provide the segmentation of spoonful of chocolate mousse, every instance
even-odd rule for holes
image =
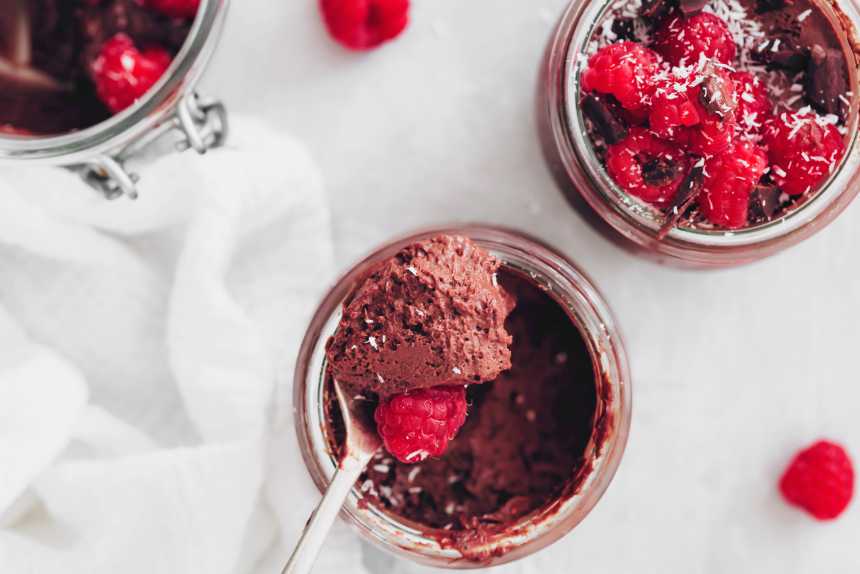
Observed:
[[[443,454],[449,441],[454,438],[467,416],[465,386],[492,381],[511,366],[511,337],[504,325],[516,302],[498,283],[496,275],[501,262],[465,236],[440,235],[406,246],[371,269],[344,303],[341,321],[326,347],[327,369],[335,381],[334,388],[346,431],[345,446],[339,460],[338,468],[319,506],[315,510],[283,574],[297,574],[309,572],[326,535],[352,487],[375,452],[383,445],[394,457],[409,464]]]

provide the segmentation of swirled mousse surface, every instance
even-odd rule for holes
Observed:
[[[511,366],[511,336],[505,328],[505,321],[514,306],[514,299],[499,285],[496,276],[500,264],[494,257],[467,238],[456,236],[439,236],[407,246],[372,270],[345,304],[343,314],[335,334],[327,343],[327,358],[334,378],[360,391],[369,391],[383,396],[445,384],[471,384],[492,380]]]
[[[605,429],[610,425],[599,405],[602,401],[589,352],[576,324],[556,300],[528,279],[505,269],[499,272],[500,283],[517,299],[517,305],[506,321],[507,330],[512,336],[512,367],[487,384],[468,386],[469,417],[442,457],[405,465],[384,452],[378,453],[356,484],[368,502],[423,529],[442,545],[457,549],[466,559],[484,560],[480,546],[489,536],[515,528],[525,516],[573,492],[590,471],[589,440],[599,449]],[[327,406],[331,446],[336,452],[343,442],[343,427],[329,380]]]

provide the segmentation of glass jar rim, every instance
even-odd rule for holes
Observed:
[[[176,104],[199,80],[217,45],[229,0],[201,0],[199,9],[186,39],[167,71],[146,95],[129,108],[97,124],[78,131],[42,137],[0,137],[0,162],[23,161],[53,165],[71,165],[83,163],[102,153],[109,153],[132,142],[156,126],[171,113]]]
[[[304,461],[317,488],[324,490],[337,464],[322,427],[322,387],[324,380],[324,347],[339,318],[342,304],[371,266],[411,242],[440,234],[457,234],[469,237],[512,267],[524,257],[539,271],[532,279],[544,278],[560,304],[564,305],[588,345],[595,371],[595,384],[607,385],[608,390],[603,402],[613,421],[597,448],[589,471],[576,491],[548,504],[537,512],[533,523],[523,522],[504,535],[495,536],[484,548],[491,564],[505,563],[532,553],[554,542],[575,527],[591,510],[608,487],[621,460],[629,430],[631,410],[630,374],[622,338],[607,304],[588,277],[566,257],[533,236],[509,228],[476,224],[460,224],[420,230],[388,242],[355,265],[337,281],[314,313],[300,350],[294,375],[293,401],[294,421]],[[361,510],[359,492],[354,489],[344,508],[344,513],[363,535],[384,549],[425,564],[460,569],[486,567],[488,562],[465,560],[458,551],[442,547],[435,538],[425,536],[371,505]],[[600,431],[595,429],[588,448],[594,450],[595,437]],[[500,549],[502,556],[493,556]]]
[[[824,213],[835,209],[834,217],[846,207],[860,189],[860,136],[858,132],[860,89],[855,89],[852,99],[846,151],[838,167],[816,193],[794,209],[771,221],[739,230],[723,230],[674,226],[662,240],[656,239],[662,224],[661,220],[653,216],[654,210],[626,194],[608,175],[598,159],[585,129],[585,119],[579,104],[580,73],[587,56],[588,45],[606,13],[617,4],[616,0],[571,2],[561,19],[557,35],[568,34],[563,47],[564,59],[560,90],[563,121],[572,153],[585,171],[595,197],[586,199],[602,201],[612,209],[613,227],[629,226],[650,239],[683,247],[722,250],[741,249],[779,241],[799,231]],[[860,43],[857,39],[857,26],[860,22],[860,4],[855,0],[836,0],[833,5],[852,11],[849,47],[855,61],[848,63],[851,85],[860,85]],[[812,0],[828,13],[836,11],[830,4]]]

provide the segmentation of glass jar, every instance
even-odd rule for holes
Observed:
[[[844,17],[840,18],[833,6],[825,1],[820,3],[821,10],[834,21],[843,21],[852,37],[847,47],[850,84],[853,88],[849,117],[845,158],[822,188],[800,206],[769,222],[743,229],[730,231],[675,227],[664,238],[659,235],[663,217],[653,209],[630,198],[609,178],[594,151],[586,130],[583,113],[579,106],[579,75],[588,44],[598,24],[619,0],[575,0],[565,10],[546,49],[538,87],[537,118],[544,155],[558,183],[571,204],[603,235],[627,249],[662,262],[691,267],[723,267],[744,264],[773,254],[801,241],[827,225],[848,206],[860,190],[860,145],[858,141],[858,106],[860,102],[860,44],[855,31],[860,28],[860,0],[840,0],[836,2]]]
[[[110,198],[125,196],[135,199],[138,175],[126,171],[124,164],[129,157],[158,140],[173,138],[176,148],[180,150],[191,148],[201,154],[221,144],[226,136],[227,128],[226,110],[220,102],[202,97],[194,90],[218,44],[227,8],[227,0],[201,0],[196,18],[183,45],[167,71],[145,96],[128,109],[104,121],[83,130],[52,136],[39,137],[0,135],[0,168],[5,163],[23,163],[63,167],[78,172],[87,182]]]
[[[457,551],[441,547],[437,541],[371,504],[363,504],[361,491],[355,487],[347,499],[342,514],[364,537],[391,552],[432,566],[462,569],[501,564],[532,554],[568,533],[589,513],[607,488],[620,462],[627,438],[631,415],[631,383],[623,342],[608,306],[591,282],[575,265],[554,250],[522,233],[496,227],[465,225],[457,227],[427,230],[388,243],[349,270],[328,293],[312,318],[300,350],[294,378],[293,399],[296,429],[304,460],[313,480],[321,491],[326,488],[337,466],[337,457],[331,452],[325,430],[325,343],[335,330],[341,315],[343,302],[376,264],[392,256],[404,246],[440,234],[454,234],[466,236],[498,258],[509,269],[517,271],[554,295],[556,301],[564,307],[578,327],[589,350],[594,368],[598,399],[594,428],[585,454],[593,463],[591,470],[573,494],[550,503],[501,534],[493,535],[475,553],[493,558],[480,563],[465,561]]]

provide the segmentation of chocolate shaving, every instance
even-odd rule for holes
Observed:
[[[772,220],[781,208],[782,204],[780,197],[782,193],[780,189],[773,185],[765,184],[758,184],[750,195],[749,210],[749,217],[750,221],[758,223]]]
[[[659,241],[665,238],[696,200],[702,191],[704,169],[704,165],[695,165],[690,170],[680,185],[672,203],[666,211],[666,220],[656,236]]]
[[[735,98],[734,92],[722,76],[716,73],[712,66],[708,66],[703,72],[705,76],[700,93],[700,101],[707,111],[720,117],[724,118],[732,114],[737,106],[737,102]]]
[[[780,10],[786,7],[789,3],[784,0],[758,0],[756,4],[756,9],[758,13],[762,13],[771,11]]]
[[[655,157],[644,162],[641,167],[642,177],[646,184],[657,187],[668,185],[680,175],[682,167],[679,162],[659,157]]]
[[[679,5],[682,12],[686,15],[693,15],[701,12],[708,2],[707,0],[680,0]]]
[[[652,22],[656,22],[664,18],[670,11],[669,1],[663,0],[643,0],[639,13],[640,17],[641,17]]]
[[[824,48],[818,44],[811,48],[807,68],[805,86],[805,94],[810,103],[820,112],[826,114],[834,114],[844,121],[848,114],[848,107],[840,97],[845,95],[849,90],[846,72],[847,66],[844,54],[840,50]]]
[[[608,144],[615,144],[627,137],[627,128],[623,122],[619,119],[619,114],[620,110],[618,105],[611,97],[589,94],[582,101],[582,107],[585,114],[592,122],[600,134]]]

